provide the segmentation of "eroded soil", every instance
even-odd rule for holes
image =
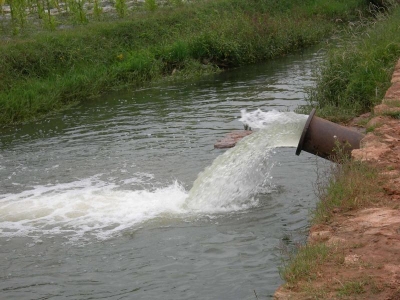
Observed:
[[[308,243],[323,242],[335,248],[336,257],[329,260],[319,267],[313,280],[301,282],[292,286],[286,284],[281,286],[274,295],[275,299],[400,299],[400,59],[396,66],[392,79],[392,85],[388,90],[382,103],[375,107],[372,120],[370,115],[365,115],[361,117],[370,119],[365,128],[374,129],[361,141],[361,148],[352,152],[353,158],[357,160],[365,161],[377,167],[380,173],[383,190],[378,199],[369,207],[354,211],[343,213],[337,211],[331,223],[311,226]]]

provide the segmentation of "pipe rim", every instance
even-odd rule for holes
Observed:
[[[310,124],[313,118],[316,111],[316,110],[317,109],[313,108],[307,120],[303,129],[302,134],[299,141],[295,154],[298,155],[301,153],[305,138],[307,132]]]

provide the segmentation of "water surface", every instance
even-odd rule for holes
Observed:
[[[280,247],[285,243],[293,243],[304,238],[309,210],[316,203],[311,184],[315,181],[316,158],[303,153],[298,157],[294,155],[297,135],[305,117],[293,121],[290,126],[274,122],[255,137],[238,150],[215,150],[212,145],[226,133],[236,129],[242,129],[241,110],[270,112],[274,110],[291,111],[303,102],[305,87],[314,84],[310,69],[320,58],[319,53],[305,53],[264,64],[242,68],[198,80],[170,82],[137,90],[112,93],[40,121],[0,130],[0,255],[1,269],[0,294],[4,299],[242,299],[269,298],[281,282],[278,271],[281,260]]]

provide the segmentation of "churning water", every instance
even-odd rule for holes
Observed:
[[[42,121],[1,130],[0,143],[0,256],[1,264],[0,299],[255,299],[254,291],[260,297],[269,297],[280,282],[277,269],[280,262],[279,248],[282,240],[292,242],[303,238],[302,231],[306,229],[308,211],[314,200],[311,188],[315,158],[305,155],[294,157],[294,152],[307,116],[277,110],[291,110],[302,100],[304,87],[312,84],[309,67],[320,56],[308,53],[265,65],[245,68],[200,81],[176,83],[110,95],[99,101],[94,101]],[[231,130],[243,128],[243,122],[255,131],[228,151],[212,149],[214,142]]]
[[[93,234],[100,239],[108,238],[123,230],[145,221],[162,215],[171,214],[177,217],[194,213],[214,213],[224,211],[234,211],[256,207],[258,203],[257,195],[261,193],[270,193],[273,189],[270,171],[274,163],[269,158],[275,147],[296,147],[307,116],[288,112],[272,111],[265,113],[259,110],[253,113],[243,114],[242,120],[253,128],[259,130],[216,158],[212,164],[204,170],[194,182],[193,187],[187,192],[183,186],[176,181],[169,186],[157,188],[146,188],[137,190],[119,189],[116,184],[110,184],[101,180],[96,176],[73,182],[42,186],[34,186],[30,189],[16,194],[1,194],[0,211],[0,237],[27,236],[38,238],[47,235],[61,234],[70,237],[74,240]],[[139,183],[145,178],[152,178],[152,174],[138,174],[128,181]]]
[[[257,194],[270,193],[273,189],[271,177],[271,169],[273,165],[273,161],[269,159],[275,147],[295,147],[298,143],[303,128],[307,118],[305,115],[298,115],[291,112],[283,113],[276,111],[264,113],[258,109],[255,113],[243,114],[241,120],[252,128],[260,130],[242,140],[238,145],[216,158],[211,166],[206,168],[195,181],[187,199],[187,207],[196,211],[207,211],[211,212],[227,210],[237,210],[258,206]]]

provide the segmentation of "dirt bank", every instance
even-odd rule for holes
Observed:
[[[352,155],[354,159],[364,161],[375,166],[379,171],[379,178],[383,188],[381,196],[368,207],[344,213],[336,210],[332,221],[327,224],[314,225],[310,230],[308,243],[322,242],[335,248],[335,253],[339,253],[337,260],[330,260],[319,267],[313,279],[302,282],[291,286],[287,284],[281,286],[274,295],[274,299],[400,299],[400,59],[392,76],[392,85],[388,90],[381,104],[375,107],[373,115],[369,114],[354,120],[355,125],[367,120],[366,129],[374,129],[361,141],[361,149],[353,150]]]

